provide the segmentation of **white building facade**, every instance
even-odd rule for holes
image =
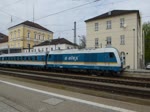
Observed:
[[[48,40],[50,41],[45,41],[39,44],[34,46],[33,49],[30,50],[30,52],[48,52],[56,50],[60,50],[71,49],[75,49],[79,47],[75,44],[63,38],[57,38],[59,39]],[[29,52],[29,49],[24,49],[24,52]]]
[[[138,69],[143,68],[144,64],[144,40],[142,36],[142,32],[141,19],[140,14],[138,10],[115,10],[108,12],[93,18],[86,20],[86,26],[87,38],[86,42],[87,48],[93,47],[97,48],[98,47],[102,48],[107,47],[113,47],[117,48],[120,54],[121,59],[123,64],[124,64],[124,67],[128,67],[127,66],[131,69]]]

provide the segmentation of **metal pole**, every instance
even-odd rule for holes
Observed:
[[[8,54],[10,54],[10,49],[8,44]]]
[[[35,6],[34,5],[34,0],[33,3],[33,24],[34,22],[34,12],[35,14],[34,10]]]
[[[76,22],[74,22],[74,42],[76,45]]]
[[[28,44],[28,49],[30,53],[30,44]]]
[[[133,69],[135,69],[135,29],[133,29]]]

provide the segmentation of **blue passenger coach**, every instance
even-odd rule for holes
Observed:
[[[6,54],[0,55],[0,64],[1,66],[5,66],[20,67],[34,67],[32,68],[37,67],[41,68],[45,67],[46,63],[45,60],[46,62],[46,53],[16,53],[12,54]]]

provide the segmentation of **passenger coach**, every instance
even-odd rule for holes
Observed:
[[[19,67],[37,67],[44,68],[46,64],[45,62],[46,58],[46,54],[44,53],[17,53],[13,54],[8,54],[0,55],[0,64],[3,66],[9,66],[16,67],[14,66]]]

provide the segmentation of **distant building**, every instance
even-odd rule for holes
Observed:
[[[0,33],[0,54],[4,54],[8,53],[8,36],[4,34]]]
[[[31,48],[31,52],[48,52],[56,50],[59,50],[72,49],[78,48],[79,47],[75,44],[71,42],[64,38],[57,38],[59,39],[48,40],[41,43],[37,45],[34,45],[32,50]],[[29,52],[29,50],[28,49],[24,49],[24,52]]]
[[[21,52],[21,49],[15,48],[9,48],[8,41],[8,36],[1,33],[0,34],[0,55],[3,54],[13,53],[17,53]]]
[[[94,47],[96,48],[101,47],[99,48],[108,47],[114,47],[118,49],[121,57],[122,62],[124,65],[125,66],[129,66],[131,70],[132,69],[138,69],[143,67],[144,63],[144,41],[142,35],[142,30],[141,19],[140,14],[138,10],[114,10],[109,12],[108,12],[93,18],[86,20],[86,29],[87,35],[86,42],[87,48]]]
[[[10,48],[13,49],[11,48],[16,48],[21,49],[22,52],[23,50],[24,49],[32,49],[33,46],[38,44],[46,40],[54,39],[53,38],[53,32],[36,23],[30,22],[31,21],[26,21],[24,22],[23,22],[12,27],[8,28],[9,32],[9,38],[8,43]]]

